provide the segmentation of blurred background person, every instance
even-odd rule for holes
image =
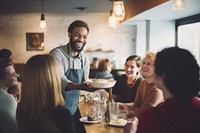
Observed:
[[[113,79],[113,76],[111,72],[112,70],[112,64],[109,59],[105,58],[101,59],[99,59],[98,66],[98,72],[97,72],[95,77],[98,79]]]
[[[156,54],[152,52],[147,52],[145,56],[142,61],[141,70],[141,74],[144,78],[144,79],[140,84],[137,91],[135,100],[133,106],[131,106],[120,104],[120,107],[127,112],[132,113],[134,113],[131,115],[136,116],[139,117],[139,116],[141,113],[142,112],[148,108],[157,106],[159,104],[164,101],[163,92],[155,85],[154,72],[154,63],[156,56]],[[128,114],[130,115],[132,114]]]
[[[150,108],[146,110],[141,114],[138,125],[135,125],[135,122],[126,124],[125,129],[126,133],[130,133],[129,131],[133,132],[136,126],[137,126],[137,133],[153,133],[157,132],[162,133],[200,133],[200,127],[199,125],[200,121],[200,99],[196,96],[199,90],[200,85],[199,84],[199,67],[197,62],[193,55],[187,50],[176,47],[170,47],[164,49],[157,53],[155,63],[155,75],[156,83],[157,87],[161,89],[163,92],[165,100],[163,103],[153,108]]]
[[[61,80],[60,75],[56,61],[52,55],[35,55],[29,59],[25,65],[22,82],[22,96],[17,108],[17,119],[19,127],[19,132],[22,133],[76,133],[75,129],[73,117],[68,109],[64,107],[64,100],[61,93]]]
[[[4,59],[0,58],[0,132],[3,133],[17,133],[18,131],[16,117],[16,113],[17,103],[13,96],[7,92],[8,88],[12,86],[16,86],[18,82],[17,81],[17,76],[18,76],[15,72],[15,70],[13,66],[13,62],[9,59]]]
[[[118,78],[116,83],[114,87],[113,88],[113,95],[114,101],[119,102],[127,103],[131,103],[134,102],[137,90],[140,83],[143,79],[140,74],[140,70],[142,61],[141,57],[140,57],[136,55],[132,55],[127,58],[124,66],[125,72],[126,73],[122,75]]]

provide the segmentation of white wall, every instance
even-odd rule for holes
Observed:
[[[146,20],[144,21],[137,21],[134,23],[132,24],[136,25],[137,28],[136,33],[136,54],[142,56],[142,57],[145,55],[146,51],[157,52],[161,50],[166,47],[173,46],[175,46],[175,21],[163,20]],[[129,24],[130,26],[130,23]]]
[[[161,50],[166,47],[175,46],[175,23],[174,19],[173,21],[165,20],[167,21],[162,20],[164,21],[158,20],[153,20],[155,21],[150,21],[151,25],[150,23],[150,47],[149,51],[157,52]]]
[[[68,42],[67,29],[68,25],[74,20],[79,19],[86,21],[89,25],[90,29],[90,33],[88,37],[88,41],[85,49],[89,49],[94,50],[100,48],[104,50],[114,50],[113,56],[107,53],[100,54],[104,55],[109,58],[116,58],[119,63],[124,62],[129,55],[134,54],[134,50],[133,50],[135,43],[135,26],[125,25],[121,25],[115,29],[108,27],[107,22],[109,14],[92,14],[80,16],[61,16],[50,14],[46,14],[47,25],[47,29],[44,35],[45,47],[44,51],[26,51],[26,38],[25,36],[27,32],[41,32],[39,29],[39,21],[40,17],[39,14],[22,14],[18,15],[10,15],[0,16],[0,49],[4,48],[8,48],[13,52],[14,56],[14,63],[25,63],[32,56],[36,54],[40,54],[47,53],[53,48],[60,45],[64,44]],[[94,55],[98,57],[98,54]]]

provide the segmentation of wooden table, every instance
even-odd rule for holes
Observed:
[[[117,127],[111,126],[107,123],[105,121],[101,121],[103,122],[93,124],[89,124],[85,123],[84,125],[85,125],[86,132],[89,133],[123,133],[123,128],[121,127]],[[82,102],[79,102],[79,107],[82,117],[88,116],[86,115],[89,113],[90,109],[91,109],[92,103],[84,101],[80,101]]]

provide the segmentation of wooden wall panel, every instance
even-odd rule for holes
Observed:
[[[126,13],[124,21],[129,19],[143,12],[152,8],[168,1],[170,0],[127,0],[124,2],[125,6],[125,11]]]

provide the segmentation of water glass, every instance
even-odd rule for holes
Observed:
[[[109,109],[110,117],[110,121],[117,121],[118,119],[119,107],[119,103],[117,102],[113,102],[109,103]]]
[[[99,114],[102,119],[104,119],[105,113],[107,109],[107,106],[106,101],[102,101],[100,100],[98,104]]]

